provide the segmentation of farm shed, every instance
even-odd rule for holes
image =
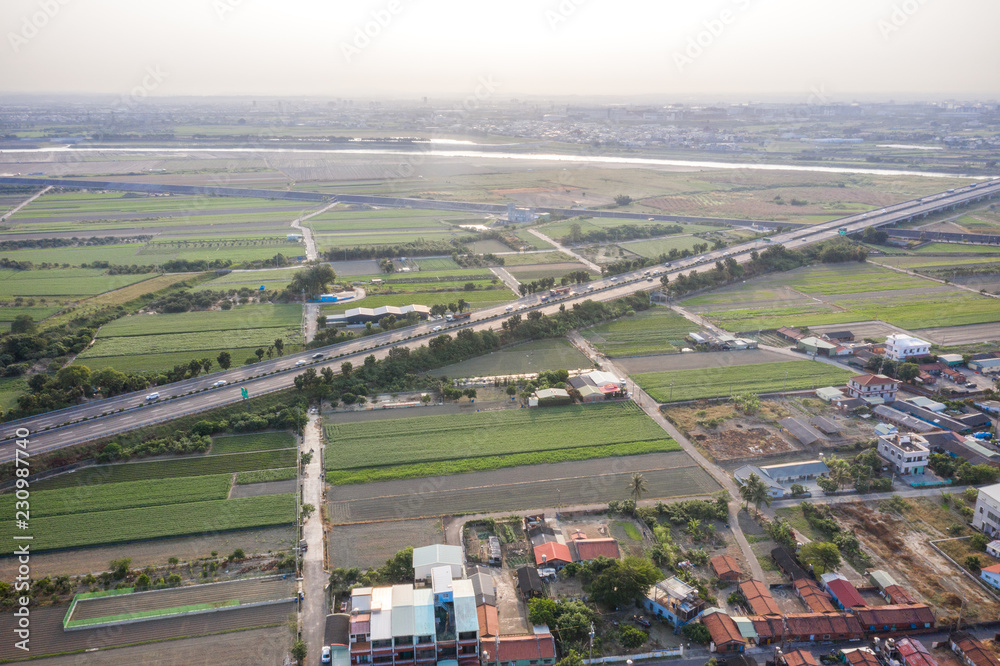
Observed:
[[[804,445],[809,445],[815,443],[823,438],[821,434],[809,425],[797,418],[793,417],[787,417],[779,421],[779,425],[787,431],[796,439]]]
[[[753,473],[757,476],[767,485],[769,494],[773,497],[782,497],[785,493],[785,489],[773,479],[762,469],[754,465],[746,465],[734,471],[733,476],[737,483],[741,485],[745,484]]]
[[[811,419],[809,423],[821,432],[827,435],[834,435],[841,432],[841,427],[831,420],[821,416],[816,416]]]
[[[564,389],[552,388],[535,391],[533,398],[529,399],[529,406],[554,406],[571,404],[573,401],[568,392]]]
[[[844,396],[843,392],[839,389],[834,387],[824,387],[816,390],[817,397],[826,402],[831,402],[837,399],[843,398]]]
[[[936,429],[934,426],[915,417],[891,407],[884,405],[879,405],[873,408],[873,413],[883,421],[918,433],[925,433]]]
[[[732,556],[726,555],[719,555],[710,559],[710,566],[716,575],[720,580],[729,581],[738,581],[742,574],[742,572],[736,560]]]
[[[855,586],[845,579],[841,578],[836,578],[826,583],[826,588],[833,598],[835,603],[840,607],[849,610],[853,608],[867,605]]]
[[[787,575],[794,581],[803,578],[809,578],[809,576],[801,567],[792,553],[787,549],[783,547],[773,548],[770,554],[772,558],[781,571]]]
[[[807,336],[798,329],[787,327],[781,327],[776,330],[777,335],[782,338],[789,341],[796,342]]]
[[[779,483],[795,482],[805,480],[810,480],[829,473],[829,469],[823,461],[819,460],[804,461],[766,466],[761,468],[770,478]]]
[[[906,632],[917,629],[931,629],[935,626],[936,620],[933,612],[930,607],[924,604],[914,604],[912,605],[888,605],[877,607],[856,608],[855,614],[865,630],[871,633],[879,632],[884,633]]]
[[[478,604],[496,605],[497,590],[489,570],[481,567],[476,567],[475,572],[470,576],[473,586],[473,590]]]
[[[889,604],[896,605],[916,604],[917,602],[909,593],[906,589],[898,585],[890,585],[885,588],[883,596],[885,597]]]

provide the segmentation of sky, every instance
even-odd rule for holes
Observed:
[[[1000,44],[994,32],[1000,23],[1000,2],[990,0],[517,0],[3,0],[0,10],[0,93],[102,93],[121,95],[140,89],[149,96],[230,95],[352,97],[398,97],[496,95],[500,98],[582,96],[736,97],[752,101],[776,96],[809,102],[902,97],[1000,99]]]

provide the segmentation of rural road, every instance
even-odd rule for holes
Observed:
[[[338,204],[334,202],[316,211],[300,217],[294,220],[290,224],[291,227],[298,230],[302,233],[306,251],[306,257],[308,261],[313,261],[318,260],[319,256],[313,233],[311,228],[302,226],[302,222],[325,212]]]
[[[50,190],[53,189],[53,186],[46,186],[38,192],[16,206],[1,217],[6,219],[15,214],[30,203]]]
[[[520,294],[519,287],[520,284],[517,280],[509,271],[501,267],[491,267],[491,272],[495,274],[499,278],[512,290],[515,295]]]
[[[562,252],[575,258],[592,270],[599,274],[603,274],[601,267],[582,256],[567,248],[548,236],[535,229],[528,229],[529,233],[553,245],[557,251]]]
[[[633,382],[633,398],[637,405],[674,439],[690,457],[711,475],[732,496],[729,505],[729,523],[735,539],[741,550],[754,578],[765,581],[763,570],[754,553],[739,524],[740,499],[739,488],[726,472],[703,456],[686,437],[664,418],[659,409],[659,404]],[[577,331],[569,333],[569,338],[574,345],[584,350],[589,357],[597,358],[599,354]],[[622,378],[627,378],[627,375],[608,360],[602,360],[602,369],[613,373]]]
[[[309,546],[303,555],[302,574],[302,588],[305,596],[300,608],[302,632],[310,662],[318,663],[318,658],[324,643],[325,619],[327,614],[325,589],[327,581],[324,552],[324,528],[321,509],[323,505],[323,442],[320,417],[316,414],[310,414],[301,445],[301,453],[312,452],[312,458],[302,473],[302,503],[314,506],[315,510],[302,526],[302,537]]]

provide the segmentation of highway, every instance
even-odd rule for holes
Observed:
[[[70,446],[241,401],[240,387],[246,388],[252,397],[291,387],[296,374],[308,367],[330,367],[339,373],[340,364],[348,360],[357,366],[370,353],[381,359],[393,347],[418,347],[432,337],[466,328],[476,330],[499,329],[501,321],[511,315],[505,307],[513,307],[515,313],[539,310],[547,313],[556,312],[561,304],[568,306],[587,300],[612,300],[640,290],[659,288],[658,276],[665,273],[671,278],[730,257],[741,263],[749,261],[751,253],[779,243],[791,250],[837,236],[841,228],[848,234],[862,232],[865,228],[889,225],[962,205],[1000,196],[1000,179],[894,205],[883,209],[789,231],[772,237],[769,242],[756,240],[676,261],[664,267],[640,270],[575,286],[569,295],[542,304],[540,295],[524,297],[504,306],[475,311],[471,322],[450,324],[440,319],[327,347],[310,350],[137,392],[91,402],[3,424],[0,446],[0,463],[14,458],[14,437],[18,428],[29,430],[32,455]],[[145,397],[154,392],[159,393],[159,400],[147,401]],[[443,326],[442,332],[431,332],[435,326]],[[643,276],[644,272],[656,272],[656,276]],[[227,382],[224,386],[212,386],[221,381]],[[312,358],[322,353],[323,359]]]

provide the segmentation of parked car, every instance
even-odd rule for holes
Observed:
[[[321,663],[326,664],[331,663],[331,646],[325,646],[322,648],[321,659]]]
[[[645,628],[649,628],[651,625],[650,621],[644,618],[643,616],[636,615],[631,619],[637,624]]]

